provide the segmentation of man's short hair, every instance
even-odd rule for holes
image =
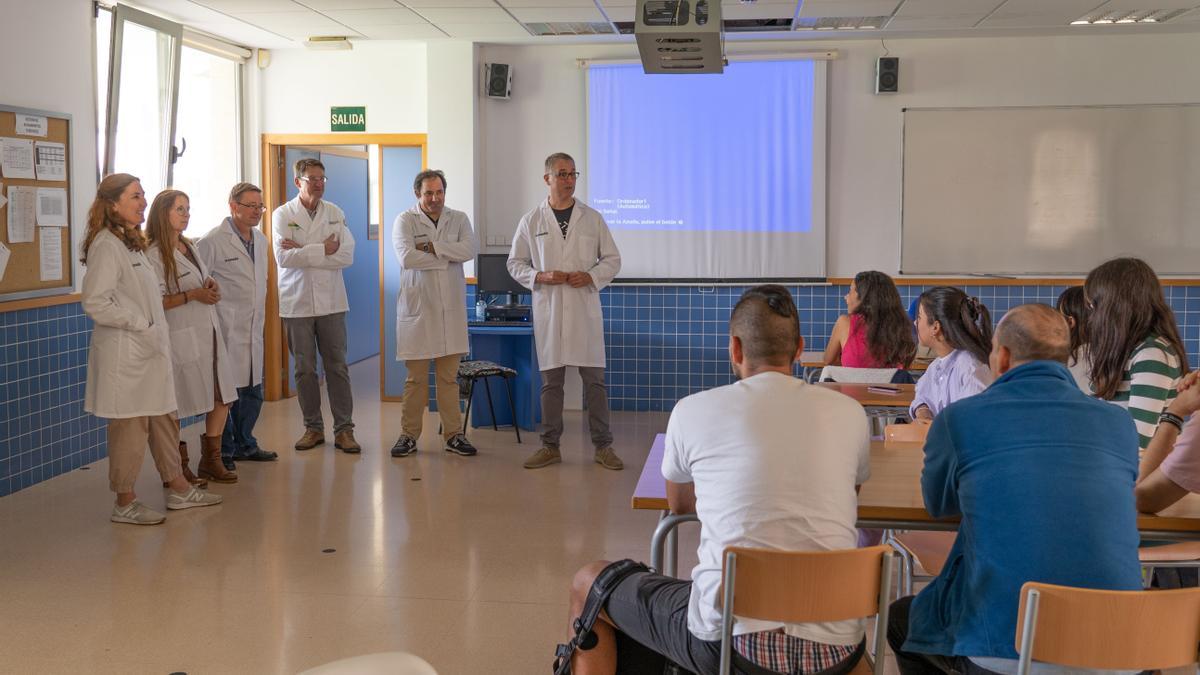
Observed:
[[[424,181],[433,178],[437,178],[441,179],[443,191],[447,189],[447,183],[443,171],[439,170],[428,169],[420,172],[415,176],[413,183],[413,189],[415,193],[419,194]]]
[[[1066,364],[1070,355],[1070,330],[1065,318],[1051,306],[1038,303],[1029,303],[1012,308],[1005,315],[996,329],[995,338],[998,345],[1008,348],[1014,362],[1041,360],[1051,360]]]
[[[305,172],[310,168],[315,167],[319,168],[324,172],[325,168],[322,162],[318,159],[305,157],[297,160],[294,166],[294,177],[299,178],[305,176]]]
[[[248,182],[240,182],[233,186],[230,192],[229,199],[230,202],[239,202],[241,197],[244,193],[253,191],[261,193],[263,191],[257,186]]]
[[[569,161],[574,165],[575,161],[571,155],[563,152],[557,152],[550,155],[546,158],[544,166],[546,175],[550,174],[553,169],[554,164],[560,161]]]
[[[752,362],[780,366],[790,365],[794,360],[801,337],[798,313],[790,292],[784,286],[769,284],[754,287],[745,291],[734,308],[730,318],[730,334],[740,339],[745,359]]]

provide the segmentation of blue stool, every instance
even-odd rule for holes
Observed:
[[[465,392],[467,404],[463,428],[464,435],[469,423],[474,388],[476,381],[482,379],[485,385],[485,389],[494,429],[498,431],[495,412],[488,379],[492,377],[501,377],[504,381],[511,411],[514,417],[513,429],[516,433],[517,441],[521,444],[520,428],[515,419],[516,409],[513,400],[511,388],[511,381],[517,377],[517,370],[486,360],[465,360],[460,363],[458,371],[458,378],[461,392]]]

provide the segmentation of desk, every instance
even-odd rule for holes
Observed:
[[[518,372],[513,384],[513,395],[517,421],[522,429],[535,431],[540,420],[540,396],[541,382],[532,324],[520,326],[504,325],[498,326],[480,322],[470,322],[468,328],[471,345],[471,358],[491,361],[512,368]],[[481,383],[476,386],[471,404],[472,414],[471,425],[477,428],[492,425],[492,417],[489,411],[486,388]],[[492,396],[497,425],[513,425],[513,414],[509,407],[507,399],[501,391],[495,391]]]
[[[858,500],[857,527],[865,528],[954,531],[957,527],[957,519],[934,519],[925,509],[919,482],[924,459],[922,443],[897,444],[893,449],[885,449],[882,441],[872,441],[870,451],[871,477],[862,487]],[[1200,494],[1191,494],[1159,514],[1139,514],[1137,521],[1138,528],[1143,537],[1164,540],[1200,540]],[[665,481],[661,474],[662,459],[665,446],[665,434],[657,434],[631,500],[632,508],[664,511],[664,517],[668,516]],[[666,534],[666,565],[658,564],[665,573],[674,574],[674,530]],[[652,546],[651,558],[656,561],[662,557],[656,546]]]
[[[824,367],[824,353],[819,351],[804,351],[801,355],[801,364],[802,368],[819,370]],[[931,361],[925,360],[915,360],[907,370],[918,373],[924,372]]]

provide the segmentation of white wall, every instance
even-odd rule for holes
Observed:
[[[851,276],[864,268],[896,273],[898,261],[902,107],[1061,105],[1200,102],[1200,37],[1193,33],[1164,35],[888,40],[891,55],[901,57],[901,95],[877,96],[871,93],[875,59],[883,53],[877,41],[737,43],[730,52],[835,48],[841,54],[829,67],[828,275]],[[544,156],[559,149],[575,154],[583,169],[585,144],[584,72],[575,66],[577,57],[636,57],[634,46],[523,46],[489,45],[481,49],[480,59],[514,65],[513,99],[506,101],[484,100],[481,106],[482,217],[495,226],[507,224],[511,233],[519,217],[545,195],[540,162]]]
[[[367,133],[425,133],[427,128],[426,46],[422,43],[360,41],[349,51],[272,50],[270,66],[258,73],[260,102],[257,133],[330,133],[329,113],[332,106],[367,106]]]
[[[90,0],[52,0],[48,2],[21,3],[8,9],[6,19],[0,22],[0,78],[0,103],[9,106],[37,109],[69,114],[72,118],[71,179],[71,215],[73,238],[72,250],[63,254],[74,266],[74,277],[78,290],[82,276],[76,253],[86,229],[86,215],[96,189],[96,123],[93,82],[92,7]]]

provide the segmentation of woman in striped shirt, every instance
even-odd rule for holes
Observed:
[[[1140,449],[1145,449],[1156,430],[1160,414],[1174,399],[1179,378],[1189,370],[1186,351],[1180,338],[1173,312],[1167,303],[1156,275],[1149,265],[1137,258],[1117,258],[1101,265],[1090,272],[1084,284],[1084,291],[1089,309],[1087,332],[1092,363],[1090,377],[1095,396],[1129,409],[1138,433]]]

